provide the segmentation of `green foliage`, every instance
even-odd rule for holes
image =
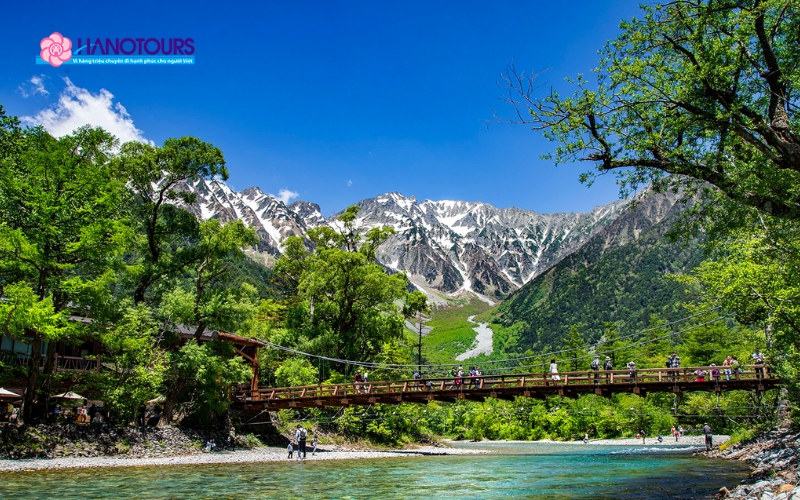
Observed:
[[[178,350],[170,353],[170,363],[175,364],[177,375],[184,385],[181,397],[195,417],[205,423],[210,423],[214,417],[227,410],[230,402],[227,396],[227,390],[231,385],[246,382],[251,376],[250,368],[243,362],[242,357],[232,357],[232,346],[217,341],[209,342],[200,345],[191,340]]]
[[[107,408],[114,413],[123,422],[133,421],[140,404],[157,397],[164,383],[168,359],[167,353],[158,346],[158,328],[148,308],[143,305],[127,308],[123,317],[116,326],[102,334],[102,340],[105,348],[104,363],[108,369],[103,371],[97,381]]]
[[[290,237],[285,244],[286,251],[276,263],[276,272],[283,283],[292,284],[287,289],[296,289],[296,297],[287,300],[291,307],[287,311],[286,328],[297,333],[296,338],[308,339],[310,351],[340,359],[369,360],[379,354],[384,344],[393,339],[400,339],[403,334],[403,318],[395,302],[406,297],[407,278],[404,274],[389,275],[375,261],[376,248],[392,234],[392,229],[373,228],[362,235],[354,223],[359,207],[350,207],[338,218],[342,228],[338,232],[327,226],[311,229],[307,235],[314,247],[313,253],[306,251],[300,239]],[[339,368],[347,374],[350,366],[344,365]]]
[[[567,98],[554,91],[541,99],[533,95],[536,85],[513,73],[509,77],[511,99],[520,109],[523,121],[557,144],[551,157],[558,163],[592,161],[597,169],[582,175],[582,180],[590,182],[598,175],[613,170],[624,193],[653,181],[660,187],[688,186],[708,190],[710,185],[740,206],[748,206],[787,220],[800,220],[800,161],[794,152],[800,145],[798,114],[798,88],[800,84],[800,52],[797,48],[800,25],[800,3],[795,0],[767,0],[755,2],[736,2],[724,0],[702,0],[642,6],[643,16],[621,22],[621,33],[602,50],[594,84],[580,75],[572,81],[577,90]]]
[[[495,349],[518,353],[529,349],[535,352],[558,351],[571,325],[577,325],[587,343],[595,343],[607,332],[606,323],[613,323],[621,336],[645,329],[654,313],[667,322],[687,315],[682,305],[688,298],[685,288],[667,276],[685,272],[699,265],[703,257],[702,250],[695,242],[685,245],[665,241],[664,234],[679,217],[680,207],[674,206],[661,221],[654,225],[647,221],[642,210],[636,209],[621,216],[609,230],[629,231],[628,227],[645,228],[638,236],[615,248],[607,248],[607,233],[598,234],[572,255],[519,289],[495,309],[494,329],[498,323],[509,330],[498,329],[500,335],[495,343]]]
[[[698,301],[705,306],[719,306],[733,313],[740,322],[761,325],[769,335],[759,347],[766,349],[770,362],[789,383],[794,399],[800,389],[795,383],[800,361],[800,273],[800,238],[800,226],[763,216],[758,224],[732,231],[726,239],[717,241],[712,248],[716,258],[703,263],[696,271],[680,280],[700,296]],[[708,331],[704,337],[696,340],[694,349],[698,357],[712,355],[719,345],[730,341],[730,335],[724,332]],[[734,342],[733,346],[740,346],[743,342]],[[748,347],[753,347],[752,339]]]
[[[432,310],[431,319],[426,325],[434,328],[427,336],[423,337],[423,356],[427,362],[436,363],[453,363],[456,356],[470,349],[476,337],[476,332],[472,329],[478,325],[467,320],[468,317],[482,313],[491,309],[490,305],[473,297],[464,304],[453,306],[439,307]]]
[[[278,387],[306,386],[316,384],[319,380],[319,370],[313,366],[307,358],[303,357],[292,357],[283,361],[280,366],[275,372],[275,382]]]
[[[564,349],[568,350],[569,371],[576,371],[588,369],[589,365],[588,352],[585,348],[586,342],[577,325],[572,325],[570,328],[565,340]]]
[[[193,215],[177,207],[176,202],[192,203],[196,198],[193,193],[179,189],[182,182],[219,176],[224,180],[228,178],[224,157],[219,149],[194,137],[167,139],[162,147],[134,142],[124,143],[116,160],[118,170],[132,188],[136,200],[135,207],[136,220],[141,234],[135,255],[136,259],[130,269],[135,283],[134,300],[138,303],[144,301],[152,286],[168,278],[173,278],[196,259],[195,247],[186,244],[188,238],[196,239],[200,236],[199,223]]]

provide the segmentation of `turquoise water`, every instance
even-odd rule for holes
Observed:
[[[482,455],[439,456],[361,460],[286,462],[247,464],[111,468],[105,469],[45,471],[0,474],[0,499],[26,498],[90,499],[97,498],[165,499],[191,498],[240,499],[263,498],[380,498],[440,499],[461,498],[533,498],[654,499],[701,498],[714,494],[721,486],[734,486],[747,476],[748,470],[740,462],[693,458],[688,448],[672,449],[666,447],[621,447],[519,443],[477,443],[458,446],[491,449],[494,453]]]

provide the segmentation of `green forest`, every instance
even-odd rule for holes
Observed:
[[[623,246],[605,249],[592,242],[510,296],[494,311],[472,304],[459,309],[432,309],[421,291],[411,291],[404,273],[389,274],[376,260],[378,249],[394,232],[389,228],[358,229],[356,205],[339,214],[337,229],[324,225],[287,239],[272,270],[244,255],[258,241],[255,232],[239,221],[199,220],[183,208],[196,201],[182,186],[189,181],[229,177],[222,150],[195,137],[169,138],[161,146],[119,141],[104,130],[87,126],[59,138],[40,127],[27,127],[0,107],[0,334],[31,347],[25,364],[11,351],[0,356],[0,383],[25,386],[19,423],[35,424],[50,415],[53,395],[70,389],[104,403],[113,424],[134,424],[144,401],[161,400],[160,425],[219,426],[240,423],[227,398],[232,385],[249,383],[253,368],[213,331],[266,340],[287,349],[261,349],[257,366],[260,383],[279,387],[351,381],[357,363],[371,363],[370,380],[409,379],[416,364],[430,363],[425,375],[445,374],[471,334],[465,316],[475,314],[494,323],[494,353],[469,362],[482,365],[485,373],[542,372],[550,357],[573,370],[585,369],[594,355],[609,355],[617,368],[632,360],[640,367],[663,367],[668,352],[678,351],[685,366],[719,363],[729,354],[747,362],[756,346],[763,349],[795,405],[800,356],[800,127],[797,96],[800,83],[800,6],[769,0],[758,2],[683,2],[643,7],[643,17],[622,23],[621,34],[602,50],[593,82],[577,76],[574,95],[536,95],[537,82],[511,68],[505,76],[519,120],[554,142],[551,160],[594,165],[580,178],[587,183],[604,174],[616,175],[623,195],[649,190],[682,198],[679,210]],[[721,396],[701,394],[532,399],[281,411],[269,418],[284,432],[301,420],[337,437],[391,446],[445,436],[472,439],[564,439],[629,436],[644,428],[649,435],[666,434],[673,425],[692,427],[710,419],[716,431],[745,435],[773,423],[780,394],[735,392]],[[89,344],[100,345],[100,370],[76,372],[57,371],[56,352]],[[423,339],[422,360],[417,353],[419,338],[403,321],[431,313],[435,332]]]

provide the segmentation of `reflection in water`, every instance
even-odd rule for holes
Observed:
[[[747,468],[739,462],[693,458],[687,448],[678,449],[594,446],[518,443],[470,443],[457,446],[490,449],[492,454],[360,460],[188,466],[118,468],[0,474],[0,498],[57,498],[61,499],[110,498],[338,498],[405,498],[420,499],[467,498],[669,498],[697,498],[713,494],[722,486],[732,487],[747,475]]]

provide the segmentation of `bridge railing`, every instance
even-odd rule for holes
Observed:
[[[517,374],[454,378],[453,377],[333,384],[273,388],[265,387],[254,390],[240,390],[233,393],[234,400],[243,401],[287,400],[302,398],[316,399],[332,397],[345,398],[367,395],[375,397],[397,395],[411,392],[487,390],[549,386],[559,387],[580,385],[615,386],[634,386],[653,383],[669,383],[673,384],[701,382],[723,383],[728,380],[752,380],[771,376],[763,365],[742,367],[738,370],[731,368],[728,374],[722,366],[710,366],[671,368],[653,368],[589,371]]]

